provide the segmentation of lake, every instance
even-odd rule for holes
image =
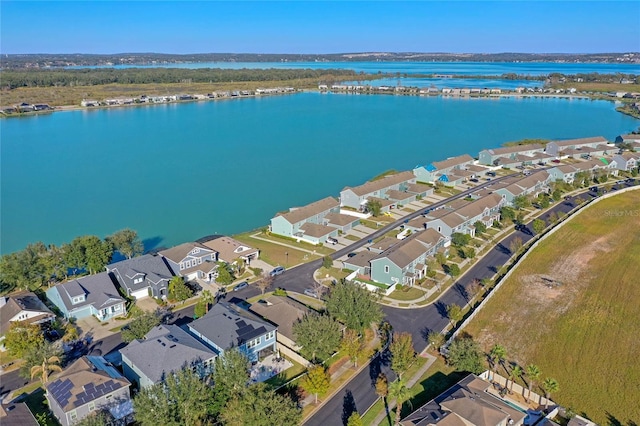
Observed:
[[[294,69],[350,69],[357,72],[370,73],[433,74],[477,75],[488,75],[497,76],[508,73],[513,73],[532,76],[547,75],[555,72],[565,74],[591,73],[595,72],[609,74],[615,73],[640,74],[640,64],[592,63],[570,63],[524,62],[519,63],[507,62],[375,62],[212,62],[138,65],[92,66],[85,66],[67,67],[71,69],[94,68],[188,68],[192,69],[205,68],[240,69],[244,68],[261,69],[275,68]]]
[[[1,200],[0,249],[3,254],[22,249],[30,242],[65,243],[80,235],[93,234],[103,237],[127,226],[138,231],[148,248],[173,245],[211,234],[232,234],[267,225],[274,213],[331,195],[337,196],[342,187],[358,185],[388,169],[404,170],[466,152],[476,157],[481,149],[524,138],[564,139],[602,135],[610,140],[639,127],[640,121],[616,112],[611,102],[580,99],[536,98],[463,99],[436,97],[303,93],[295,95],[66,112],[3,120],[1,126]]]

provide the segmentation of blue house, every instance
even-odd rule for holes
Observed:
[[[125,300],[119,295],[111,275],[105,271],[98,274],[82,277],[54,286],[46,291],[47,298],[58,307],[66,318],[83,318],[93,315],[101,321],[106,321],[114,317],[126,315],[126,309]]]
[[[218,355],[223,355],[224,351],[235,348],[247,356],[250,361],[256,362],[268,355],[276,352],[276,335],[277,327],[261,319],[252,313],[242,310],[234,305],[223,303],[218,303],[211,308],[207,314],[188,325],[189,332],[211,347]]]

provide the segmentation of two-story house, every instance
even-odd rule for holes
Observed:
[[[241,309],[235,305],[224,303],[217,303],[202,317],[187,325],[189,332],[198,338],[214,350],[217,354],[222,356],[229,349],[236,348],[247,357],[250,361],[255,362],[276,351],[276,335],[277,327],[263,320],[251,313]]]
[[[217,270],[218,254],[217,252],[199,243],[189,242],[158,252],[167,262],[174,274],[184,277],[187,281],[201,279],[207,282],[215,281],[218,274]]]
[[[93,315],[101,321],[106,321],[114,317],[126,315],[126,307],[125,300],[119,295],[111,275],[106,272],[79,278],[55,285],[46,291],[47,298],[60,309],[65,318],[83,318]]]
[[[469,176],[473,175],[473,172],[467,171],[466,166],[473,164],[474,160],[470,155],[464,154],[465,155],[450,158],[437,162],[433,162],[425,166],[418,166],[412,170],[417,181],[429,183],[440,181],[444,183],[452,183],[460,181]]]
[[[496,193],[502,196],[507,203],[511,204],[514,198],[521,196],[535,196],[543,192],[548,191],[548,182],[550,181],[551,175],[546,171],[542,170],[531,174],[531,175],[512,181],[508,181],[503,185],[498,185],[494,191]]]
[[[340,206],[346,207],[360,211],[363,211],[370,198],[388,200],[387,193],[392,190],[399,191],[407,191],[408,185],[416,183],[416,176],[410,171],[406,171],[399,173],[386,176],[355,187],[345,187],[340,193]]]
[[[227,236],[223,236],[202,242],[204,246],[218,253],[218,259],[232,265],[237,259],[242,259],[245,263],[250,264],[251,261],[259,258],[260,251],[258,249],[251,247],[246,244]]]
[[[533,161],[539,158],[535,155],[544,153],[545,147],[541,144],[531,144],[527,145],[521,145],[490,149],[483,150],[479,152],[479,163],[484,165],[495,166],[499,165],[498,161],[500,158],[515,159],[519,156],[521,156],[518,160],[529,159]]]
[[[619,170],[628,171],[637,168],[640,164],[640,153],[632,152],[625,152],[616,155],[611,159],[612,166]]]
[[[589,147],[594,148],[599,145],[605,145],[610,142],[602,136],[598,136],[596,137],[583,138],[560,141],[553,141],[548,143],[545,148],[545,152],[554,157],[560,157],[564,155],[562,152],[572,148],[573,150],[585,147]]]
[[[53,380],[46,384],[46,397],[49,407],[62,426],[71,426],[94,412],[104,410],[109,412],[114,424],[119,425],[126,425],[132,421],[133,405],[130,396],[130,382],[125,378],[111,365],[99,356],[83,356],[68,367]]]
[[[572,183],[574,180],[577,173],[585,172],[591,175],[598,173],[617,175],[618,171],[613,164],[604,159],[596,159],[554,167],[548,170],[552,180],[562,180],[568,183]]]
[[[285,213],[279,213],[271,219],[270,231],[275,234],[306,241],[314,244],[325,243],[328,237],[335,237],[339,234],[337,227],[327,226],[325,219],[328,214],[333,213],[339,213],[340,208],[338,201],[332,197],[327,197],[323,199],[299,208],[291,208],[289,212]]]
[[[53,321],[56,317],[39,298],[33,292],[20,292],[4,296],[0,296],[0,344],[12,323],[22,322],[30,324],[41,324]]]
[[[465,233],[474,236],[475,232],[474,222],[481,221],[485,226],[490,227],[495,220],[499,220],[500,214],[500,209],[506,202],[501,195],[493,193],[468,203],[451,211],[443,210],[437,210],[428,214],[425,218],[425,226],[429,229],[434,229],[446,237],[450,237],[454,233]]]
[[[164,381],[168,375],[187,367],[192,369],[202,377],[211,373],[216,356],[215,352],[183,329],[176,325],[160,325],[155,327],[146,334],[144,339],[136,339],[120,350],[123,371],[125,375],[131,382],[136,383],[142,389]]]
[[[141,256],[114,263],[106,266],[107,271],[113,275],[120,286],[127,295],[137,299],[143,298],[148,296],[160,299],[165,299],[168,293],[168,283],[174,275],[164,257],[156,255],[146,254]]]

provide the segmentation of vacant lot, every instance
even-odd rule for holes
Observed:
[[[560,404],[585,414],[599,424],[626,424],[640,419],[640,366],[638,359],[640,348],[640,191],[632,191],[600,202],[588,208],[536,248],[474,320],[466,330],[488,350],[494,343],[501,343],[508,349],[507,359],[523,366],[533,363],[540,367],[543,377],[554,377],[559,383],[560,391],[551,396]]]

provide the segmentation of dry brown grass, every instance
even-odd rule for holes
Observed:
[[[606,424],[612,416],[624,424],[640,418],[640,364],[637,359],[640,348],[640,284],[640,190],[606,199],[590,207],[537,247],[486,305],[466,330],[487,350],[495,343],[503,344],[508,349],[508,359],[524,366],[531,363],[539,365],[544,376],[558,379],[561,391],[552,397],[563,405],[585,413],[597,423]]]

